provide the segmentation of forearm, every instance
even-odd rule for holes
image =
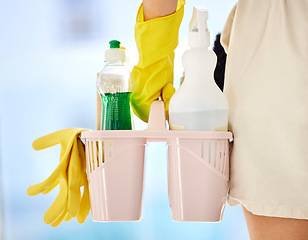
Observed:
[[[160,17],[166,16],[171,14],[175,12],[177,7],[177,4],[178,0],[143,0],[144,19],[145,21]]]

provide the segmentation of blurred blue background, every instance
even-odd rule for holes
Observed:
[[[27,196],[26,190],[29,186],[40,182],[47,178],[58,164],[59,146],[38,152],[33,151],[31,144],[38,137],[64,128],[79,127],[95,129],[96,111],[96,74],[104,67],[104,52],[108,47],[109,40],[119,39],[126,48],[129,57],[127,65],[131,68],[137,62],[138,56],[134,40],[134,26],[136,13],[141,1],[116,0],[112,1],[102,0],[14,0],[0,2],[0,67],[1,71],[0,92],[0,240],[91,239],[128,239],[140,240],[189,239],[193,240],[210,239],[249,239],[243,215],[240,207],[226,208],[224,219],[221,223],[172,223],[168,200],[167,187],[166,147],[161,143],[151,143],[148,147],[145,172],[144,197],[144,217],[141,222],[127,223],[93,223],[90,214],[85,224],[79,225],[75,219],[56,228],[51,227],[43,223],[43,216],[58,194],[58,188],[47,195]],[[206,0],[200,1],[188,0],[184,17],[180,32],[180,44],[176,51],[175,74],[175,86],[179,86],[179,80],[182,74],[181,56],[187,45],[187,37],[188,25],[194,4],[206,6],[210,12],[209,27],[213,38],[221,31],[229,12],[236,0]],[[136,129],[144,129],[147,125],[135,118]]]

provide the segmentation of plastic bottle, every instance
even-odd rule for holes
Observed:
[[[109,41],[110,49],[106,50],[105,55],[105,59],[106,65],[100,73],[99,73],[96,84],[99,95],[100,94],[102,101],[102,108],[101,123],[100,130],[132,130],[132,118],[130,100],[131,94],[130,75],[130,71],[126,68],[124,64],[125,60],[125,50],[120,48],[120,42],[116,40]]]
[[[171,130],[223,131],[227,131],[228,117],[228,104],[227,100],[215,82],[213,77],[217,59],[215,53],[209,49],[210,45],[210,34],[207,27],[208,11],[204,9],[196,8],[195,6],[189,28],[189,43],[190,49],[185,52],[183,56],[183,64],[185,72],[185,77],[183,83],[172,97],[169,104],[169,122]]]

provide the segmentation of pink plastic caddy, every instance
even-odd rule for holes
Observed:
[[[136,221],[141,220],[142,208],[142,200],[145,146],[149,142],[166,142],[168,146],[168,189],[172,220],[177,221],[206,222],[216,222],[222,220],[223,211],[227,196],[229,176],[229,144],[233,139],[231,132],[172,131],[166,129],[164,110],[164,103],[160,101],[154,101],[151,106],[149,121],[147,130],[86,131],[82,132],[81,137],[85,142],[86,150],[87,172],[89,183],[92,219],[99,222],[122,221]]]

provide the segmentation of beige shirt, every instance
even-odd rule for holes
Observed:
[[[231,159],[230,195],[228,201],[230,205],[242,204],[250,211],[258,215],[304,219],[308,219],[308,0],[239,0],[230,14],[222,34],[222,42],[228,54],[227,60],[225,85],[224,92],[229,102],[229,130],[233,132],[235,137]]]

